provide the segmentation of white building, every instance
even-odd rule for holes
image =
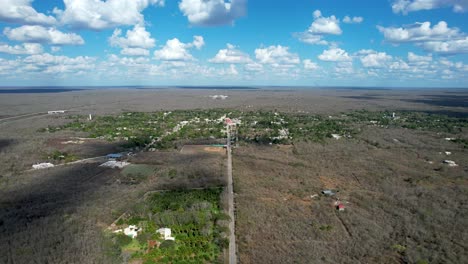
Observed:
[[[55,110],[51,111],[48,111],[48,114],[61,114],[65,113],[65,110]]]
[[[40,164],[36,164],[32,165],[33,169],[42,169],[54,167],[54,164],[50,163],[38,163]]]
[[[132,238],[133,238],[137,237],[138,233],[141,229],[138,227],[134,225],[129,225],[128,227],[124,229],[124,234],[131,237]]]
[[[171,236],[171,229],[169,228],[161,228],[156,231],[156,232],[160,234],[163,238],[165,240],[170,240],[174,241],[175,239],[175,238]]]

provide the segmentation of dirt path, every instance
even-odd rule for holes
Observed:
[[[33,113],[20,115],[8,117],[0,119],[0,124],[9,121],[13,121],[23,119],[40,116],[47,115],[47,113],[43,112],[39,112],[37,113]]]
[[[77,164],[94,163],[100,161],[102,162],[106,160],[106,156],[100,156],[96,157],[88,158],[71,162],[66,163],[58,164],[50,168],[53,168],[65,166]],[[33,171],[42,170],[40,169],[30,169],[25,171],[25,172],[29,172]]]

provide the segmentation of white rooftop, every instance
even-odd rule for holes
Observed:
[[[175,240],[175,238],[171,236],[171,229],[169,228],[161,228],[156,231],[156,232],[160,234],[163,238],[165,240]]]

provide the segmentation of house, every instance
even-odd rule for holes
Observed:
[[[51,163],[38,163],[40,164],[36,164],[32,165],[33,169],[42,169],[54,167],[55,165]]]
[[[134,225],[129,225],[128,227],[124,229],[124,234],[131,237],[132,238],[138,237],[137,236],[139,231],[141,231],[141,228],[138,227]]]
[[[171,229],[169,228],[161,228],[156,231],[156,232],[160,234],[163,238],[165,240],[170,240],[174,241],[175,239],[175,238],[171,236]]]
[[[56,110],[52,111],[48,111],[48,114],[61,114],[65,113],[65,110]]]
[[[118,153],[114,153],[106,155],[106,158],[110,160],[121,160],[123,156],[122,154]]]
[[[126,166],[130,164],[130,163],[124,161],[120,161],[110,160],[98,166],[102,167],[115,168],[119,168],[121,169]]]
[[[345,206],[341,203],[340,203],[336,205],[336,209],[339,211],[344,211],[345,210]]]
[[[342,136],[338,134],[331,134],[332,137],[337,140],[341,138]]]
[[[335,195],[336,193],[335,191],[331,190],[323,190],[321,193],[324,195],[331,196]]]
[[[455,167],[459,165],[454,162],[455,161],[449,160],[445,160],[442,162],[446,164],[450,167]]]

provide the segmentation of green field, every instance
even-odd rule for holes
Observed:
[[[55,132],[68,129],[84,132],[88,132],[90,137],[106,139],[110,141],[119,140],[125,141],[127,147],[141,147],[146,146],[161,149],[168,149],[175,148],[178,141],[184,140],[225,138],[224,116],[239,120],[241,124],[237,124],[239,140],[246,143],[273,144],[288,144],[305,141],[318,142],[323,142],[334,134],[349,138],[358,134],[363,127],[371,125],[383,128],[404,128],[413,130],[432,131],[453,135],[463,134],[463,129],[468,128],[468,118],[462,118],[450,117],[445,115],[411,111],[397,111],[395,118],[392,111],[373,111],[361,110],[348,112],[333,116],[327,116],[305,113],[291,113],[271,111],[244,111],[225,109],[215,109],[211,110],[180,110],[169,112],[153,112],[149,113],[135,112],[130,112],[115,116],[98,116],[92,121],[87,121],[85,116],[73,116],[69,117],[72,121],[62,127],[50,127],[39,131]],[[466,139],[460,139],[454,142],[467,146]],[[147,146],[150,142],[154,142],[151,146]]]
[[[113,242],[124,252],[131,254],[131,259],[139,259],[147,263],[215,263],[219,262],[223,248],[228,246],[227,236],[229,232],[227,228],[220,223],[229,218],[222,211],[219,204],[220,200],[221,188],[214,189],[173,191],[166,191],[153,193],[147,196],[144,202],[135,206],[128,216],[118,221],[119,227],[125,227],[129,225],[137,225],[143,229],[136,238],[132,239],[121,234],[113,235]],[[175,241],[163,241],[156,230],[163,227],[170,228]],[[149,241],[158,241],[161,246],[148,249]]]

